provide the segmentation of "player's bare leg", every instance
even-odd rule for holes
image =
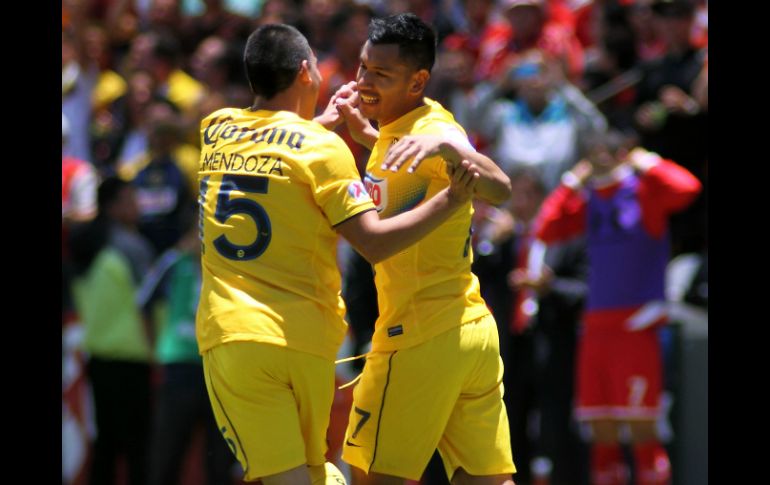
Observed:
[[[671,469],[670,462],[667,452],[660,442],[657,434],[656,421],[647,419],[627,422],[630,430],[636,468],[638,477],[636,482],[640,485],[666,485],[670,483],[671,477]]]
[[[351,485],[403,485],[405,481],[403,478],[380,474],[375,472],[366,473],[357,467],[351,466]]]
[[[307,466],[303,464],[295,468],[269,476],[262,477],[261,480],[264,485],[311,485],[311,481]]]
[[[589,422],[592,438],[590,470],[591,468],[591,483],[595,485],[625,485],[628,481],[628,470],[623,458],[618,438],[619,422],[611,419],[597,419]]]
[[[459,468],[454,474],[451,481],[452,485],[515,485],[515,484],[510,474],[491,475],[481,476],[471,475],[466,472],[463,468]]]

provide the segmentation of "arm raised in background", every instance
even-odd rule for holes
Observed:
[[[375,264],[402,251],[417,242],[442,224],[457,210],[466,206],[472,197],[479,178],[478,170],[469,162],[463,161],[453,173],[450,186],[440,192],[424,203],[409,211],[383,220],[373,211],[364,212],[336,226],[336,230],[351,243],[353,247],[371,263]]]
[[[583,234],[586,229],[586,217],[587,205],[583,190],[585,184],[591,176],[593,171],[590,162],[582,160],[562,176],[562,182],[546,199],[543,203],[536,219],[535,227],[536,237],[548,244],[565,241]]]

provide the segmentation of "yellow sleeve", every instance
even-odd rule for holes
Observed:
[[[449,134],[462,140],[467,145],[472,147],[465,132],[457,123],[427,118],[415,128],[414,134],[421,134],[440,135]],[[421,176],[427,178],[444,180],[448,182],[449,178],[446,172],[446,161],[441,157],[435,156],[425,159],[420,165],[416,173]]]
[[[330,133],[328,141],[314,148],[314,154],[308,154],[312,157],[307,166],[308,176],[315,201],[322,210],[333,227],[360,213],[375,208],[374,204],[360,179],[352,154],[346,145],[337,135]]]

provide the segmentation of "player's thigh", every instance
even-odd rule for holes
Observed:
[[[318,432],[307,432],[315,426],[322,427],[324,422],[308,424],[308,413],[302,414],[298,401],[308,401],[315,390],[306,388],[303,383],[292,383],[293,369],[307,354],[272,345],[252,342],[232,342],[215,347],[204,354],[203,359],[207,389],[219,430],[244,469],[246,481],[280,473],[307,463],[308,459],[306,448],[317,455],[323,448],[323,444],[315,445],[316,451],[305,445],[306,436],[316,436]],[[333,363],[318,359],[314,364],[325,372],[333,372]],[[330,399],[319,395],[319,400],[331,403]],[[309,414],[310,419],[320,413],[316,411]],[[328,409],[325,423],[328,424]]]
[[[417,346],[393,352],[372,352],[368,355],[362,376],[353,393],[353,401],[343,451],[343,460],[364,471],[418,480],[435,449],[458,397],[467,365],[462,359],[458,359],[459,328],[455,328]]]
[[[502,384],[504,369],[499,353],[497,327],[491,315],[462,326],[460,337],[461,357],[471,364],[438,446],[448,477],[452,478],[460,469],[470,476],[489,477],[514,473],[516,469],[512,457],[508,419],[503,399],[504,388]]]
[[[663,380],[662,378],[663,370],[660,345],[654,330],[626,333],[617,337],[612,345],[608,347],[611,364],[608,368],[610,384],[611,402],[614,418],[622,420],[655,420],[659,414]]]
[[[576,407],[575,414],[578,420],[587,420],[608,419],[612,418],[610,390],[609,392],[610,380],[609,367],[614,364],[609,360],[608,347],[613,345],[606,335],[586,333],[581,336],[578,342],[576,361],[575,403]]]

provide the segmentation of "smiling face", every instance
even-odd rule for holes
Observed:
[[[427,70],[423,69],[417,70],[399,56],[399,48],[397,44],[373,44],[368,40],[361,51],[360,64],[356,78],[360,97],[359,109],[364,116],[377,121],[381,126],[390,123],[420,105],[425,85],[430,76]]]

